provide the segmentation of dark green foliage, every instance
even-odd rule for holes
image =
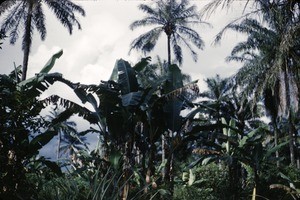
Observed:
[[[231,194],[229,190],[228,174],[226,169],[221,166],[223,165],[219,165],[212,163],[205,166],[198,166],[193,169],[195,177],[195,182],[191,185],[186,184],[184,185],[179,184],[175,186],[174,199],[183,199],[187,200],[194,199],[206,199],[213,200],[230,199]]]
[[[288,157],[291,152],[291,144],[296,150],[299,145],[299,114],[296,108],[299,100],[297,90],[299,81],[298,62],[298,11],[291,17],[291,13],[299,4],[282,0],[275,1],[271,10],[266,9],[270,2],[257,0],[255,4],[260,6],[264,24],[250,17],[236,24],[232,23],[224,29],[233,29],[248,35],[248,39],[234,48],[230,58],[244,62],[244,67],[232,78],[222,78],[218,76],[206,79],[208,90],[201,93],[201,97],[205,97],[195,104],[199,91],[196,81],[192,82],[183,74],[178,66],[158,60],[158,64],[150,64],[151,58],[146,57],[132,67],[130,63],[121,59],[117,61],[111,77],[108,81],[101,81],[99,85],[86,85],[65,80],[60,73],[49,73],[57,58],[62,55],[62,51],[55,54],[38,74],[30,79],[20,82],[21,66],[9,75],[0,75],[0,199],[112,199],[193,199],[217,200],[256,199],[280,199],[287,200],[300,198],[300,174],[295,165],[289,165]],[[43,100],[39,99],[39,95],[58,80],[73,90],[83,104],[90,104],[92,108],[88,109],[69,100],[53,95]],[[57,134],[62,145],[58,144],[57,163],[38,156],[40,148],[45,147]],[[143,35],[135,41],[134,48],[140,48],[145,51],[152,50],[158,38],[158,29],[154,29],[147,35]],[[177,44],[174,24],[170,23],[161,28],[167,35],[171,33],[174,38],[169,38],[177,57],[181,55],[181,49]],[[158,0],[158,10],[164,6],[170,10],[172,6],[180,4],[181,15],[190,16],[190,12],[184,13],[189,1],[176,2],[171,0],[166,3]],[[89,122],[92,127],[81,132],[77,132],[76,123],[68,120],[75,114]],[[95,149],[89,149],[85,140],[88,133],[98,134],[99,140]],[[51,117],[43,117],[39,114],[46,106],[52,105],[63,110],[58,113],[51,112]],[[272,117],[272,122],[268,125],[259,119],[263,115],[262,108],[266,108]],[[133,23],[132,27],[147,25],[158,22],[147,18]],[[142,4],[140,8],[148,14],[158,15],[156,10]],[[292,93],[282,98],[284,82],[291,86],[284,89]],[[19,2],[13,0],[2,4],[8,8]],[[164,12],[164,17],[173,18],[177,13]],[[48,2],[51,6],[58,7],[62,4],[55,1]],[[59,155],[60,150],[66,150],[65,161]],[[199,40],[190,35],[189,39],[201,46]],[[292,129],[296,135],[285,137],[286,132],[292,133]],[[233,0],[225,0],[224,5],[230,4]],[[188,113],[186,116],[180,115],[184,109]],[[287,102],[288,111],[281,104]],[[194,6],[188,8],[193,14]],[[0,7],[0,15],[4,7]],[[69,29],[71,24],[65,24]]]

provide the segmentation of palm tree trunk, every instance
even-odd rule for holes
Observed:
[[[167,39],[168,45],[167,43],[168,47],[168,64],[170,67],[171,63],[171,48],[170,43],[171,39],[171,35],[167,35]]]
[[[146,185],[150,185],[151,183],[151,176],[153,176],[155,172],[155,168],[154,163],[155,160],[156,146],[153,140],[152,142],[151,140],[150,149],[148,163],[146,174]],[[148,191],[147,187],[145,187],[145,193],[149,192]]]
[[[289,73],[287,64],[285,65],[284,76],[284,80],[285,88],[286,92],[285,93],[286,103],[288,111],[288,125],[289,143],[290,155],[291,165],[295,166],[295,156],[294,141],[294,137],[293,135],[295,134],[296,130],[293,123],[293,116],[292,118],[293,111],[291,106],[291,102],[290,100],[291,96],[290,89]]]
[[[33,3],[31,2],[29,2],[28,12],[25,25],[25,31],[23,41],[23,53],[24,51],[23,58],[22,75],[22,81],[26,79],[28,65],[28,61],[31,44],[31,27],[32,17]]]
[[[57,151],[57,163],[58,163],[60,151],[61,137],[61,133],[59,130],[58,134],[58,138]]]
[[[274,131],[275,143],[275,147],[279,146],[278,145],[278,132],[277,127],[275,124],[276,127],[274,127]],[[275,153],[277,161],[276,162],[277,168],[281,167],[280,166],[279,157],[279,152],[277,149]]]
[[[295,160],[295,156],[294,141],[294,134],[296,131],[296,130],[292,121],[292,117],[290,112],[289,121],[289,126],[288,124],[289,128],[289,144],[290,154],[291,164],[293,167],[296,163]]]
[[[163,163],[164,167],[162,167],[162,176],[163,180],[165,180],[166,172],[166,164],[165,166],[166,160],[166,138],[163,132],[161,141],[162,155],[162,165]]]

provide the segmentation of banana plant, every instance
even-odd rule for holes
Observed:
[[[49,73],[55,62],[62,54],[62,50],[52,56],[47,64],[43,67],[41,71],[33,77],[24,81],[20,82],[20,67],[16,67],[14,71],[8,75],[1,74],[0,77],[1,88],[0,86],[1,102],[0,117],[1,121],[0,126],[1,131],[0,138],[1,148],[0,146],[1,156],[1,188],[6,189],[1,192],[1,195],[15,197],[19,195],[25,198],[30,198],[28,191],[22,191],[21,189],[26,188],[26,173],[28,164],[32,162],[39,162],[51,169],[59,175],[63,175],[60,169],[54,162],[40,158],[32,161],[31,158],[36,156],[41,148],[49,142],[58,133],[52,128],[58,123],[67,119],[70,115],[61,114],[51,121],[45,121],[40,115],[41,110],[45,108],[46,105],[44,101],[39,99],[40,94],[56,81],[60,81],[65,83],[70,84],[67,80],[63,79],[62,75],[57,73]]]

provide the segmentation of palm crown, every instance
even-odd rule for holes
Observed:
[[[195,5],[190,6],[188,0],[180,0],[179,2],[176,0],[168,0],[166,1],[160,0],[155,2],[154,8],[144,4],[141,4],[138,8],[147,14],[143,19],[135,21],[129,26],[132,30],[138,27],[149,26],[153,26],[155,27],[143,34],[137,38],[131,43],[131,47],[130,51],[133,49],[140,50],[144,53],[152,51],[161,35],[163,32],[167,35],[168,53],[168,62],[170,65],[171,59],[171,44],[176,60],[182,65],[182,50],[180,45],[186,46],[190,51],[192,55],[194,60],[197,61],[197,54],[191,45],[187,40],[188,40],[195,46],[199,49],[203,49],[204,43],[199,34],[189,26],[191,25],[204,23],[206,22],[201,21],[199,16],[197,13]]]
[[[85,12],[83,8],[73,3],[69,0],[5,0],[0,6],[0,16],[6,13],[8,13],[5,17],[1,27],[1,32],[9,35],[11,44],[15,43],[19,37],[20,29],[24,29],[23,34],[22,50],[24,51],[22,76],[22,80],[26,79],[28,60],[30,49],[32,41],[32,35],[35,28],[40,34],[42,40],[44,40],[46,36],[46,31],[45,18],[42,6],[43,3],[47,5],[54,13],[60,22],[68,29],[70,34],[72,34],[73,28],[74,25],[81,29],[80,24],[75,15],[74,12],[77,12],[84,16]]]

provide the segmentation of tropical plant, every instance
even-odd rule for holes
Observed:
[[[1,176],[0,181],[1,187],[0,194],[1,198],[8,199],[20,197],[25,198],[31,198],[34,193],[28,192],[28,188],[34,189],[27,180],[26,175],[32,168],[30,167],[32,163],[41,163],[49,168],[54,172],[61,175],[62,173],[59,167],[54,163],[43,158],[35,158],[41,148],[49,142],[57,133],[53,128],[62,121],[66,120],[65,115],[59,115],[51,121],[47,121],[40,116],[40,111],[46,107],[43,100],[38,99],[39,95],[57,80],[65,81],[60,75],[55,73],[48,73],[53,66],[55,61],[62,53],[62,51],[53,56],[41,71],[41,73],[25,81],[19,82],[20,70],[21,67],[16,68],[10,75],[0,75],[1,88],[0,86],[1,100],[0,102],[1,106],[1,121],[0,125],[1,129],[0,140],[1,162]]]
[[[63,132],[63,134],[61,140],[62,144],[60,147],[59,151],[60,151],[69,157],[70,155],[72,162],[76,164],[78,161],[81,166],[82,164],[78,159],[78,154],[83,150],[89,150],[88,145],[87,147],[88,143],[86,141],[87,139],[85,135],[87,132],[85,131],[81,133],[79,133],[75,128],[71,130]]]
[[[204,43],[198,33],[190,27],[190,25],[199,24],[208,24],[202,21],[197,13],[195,5],[190,6],[188,0],[179,0],[181,1],[173,0],[159,0],[155,2],[154,8],[142,3],[138,8],[147,14],[145,18],[133,22],[129,27],[133,30],[138,27],[149,26],[155,26],[154,28],[135,39],[131,44],[131,49],[129,50],[135,49],[140,50],[145,53],[152,51],[161,35],[161,33],[165,33],[167,37],[168,59],[168,64],[171,65],[171,44],[172,46],[176,61],[180,64],[182,64],[182,52],[181,45],[185,45],[192,55],[194,60],[197,61],[197,54],[196,52],[189,43],[189,41],[199,49],[203,49]]]
[[[65,121],[61,123],[56,125],[57,126],[53,127],[58,133],[57,149],[57,153],[56,157],[57,161],[58,162],[61,155],[61,151],[60,153],[61,148],[61,144],[62,138],[64,133],[67,132],[66,134],[69,134],[69,132],[75,132],[76,124],[74,121]],[[50,121],[51,121],[57,117],[62,111],[59,111],[57,107],[50,111],[49,113],[46,117],[50,119]]]
[[[204,98],[201,102],[202,105],[206,107],[207,113],[211,120],[215,120],[217,123],[221,123],[221,118],[224,117],[228,118],[228,116],[232,116],[229,109],[229,105],[230,99],[232,95],[232,88],[230,84],[229,78],[222,78],[218,75],[215,75],[217,76],[211,78],[207,78],[205,81],[207,85],[208,89],[200,94],[200,97]],[[203,107],[202,109],[202,113],[204,111]]]
[[[299,63],[299,56],[297,52],[299,41],[295,36],[298,34],[294,31],[298,30],[297,20],[290,12],[289,7],[283,6],[269,9],[270,4],[261,2],[261,9],[265,11],[263,15],[263,23],[268,24],[265,26],[256,19],[250,18],[244,20],[238,24],[232,24],[226,27],[248,35],[247,41],[239,43],[232,51],[231,55],[227,60],[236,60],[241,61],[245,64],[239,71],[235,77],[237,82],[246,93],[247,96],[254,95],[254,99],[253,106],[261,96],[263,96],[266,109],[268,110],[273,122],[276,136],[277,138],[277,120],[281,117],[289,119],[289,123],[290,151],[291,163],[295,165],[295,149],[294,145],[295,125],[293,121],[293,115],[297,114],[298,106],[298,92],[299,74],[297,66]],[[264,39],[268,36],[268,40]]]
[[[1,32],[7,34],[10,38],[10,43],[13,44],[16,42],[19,37],[20,29],[25,29],[21,32],[24,32],[22,44],[22,49],[24,53],[23,59],[22,72],[22,76],[21,80],[25,80],[27,72],[28,60],[29,55],[32,42],[32,35],[35,27],[40,34],[42,40],[44,40],[46,36],[46,29],[44,11],[43,13],[42,5],[45,4],[53,11],[55,15],[62,24],[68,29],[71,35],[73,31],[73,26],[77,26],[80,30],[81,28],[80,24],[74,13],[77,12],[83,16],[86,14],[82,7],[77,5],[69,0],[56,1],[50,0],[35,1],[33,0],[7,0],[0,4],[0,17],[7,13],[2,24],[1,28]]]

